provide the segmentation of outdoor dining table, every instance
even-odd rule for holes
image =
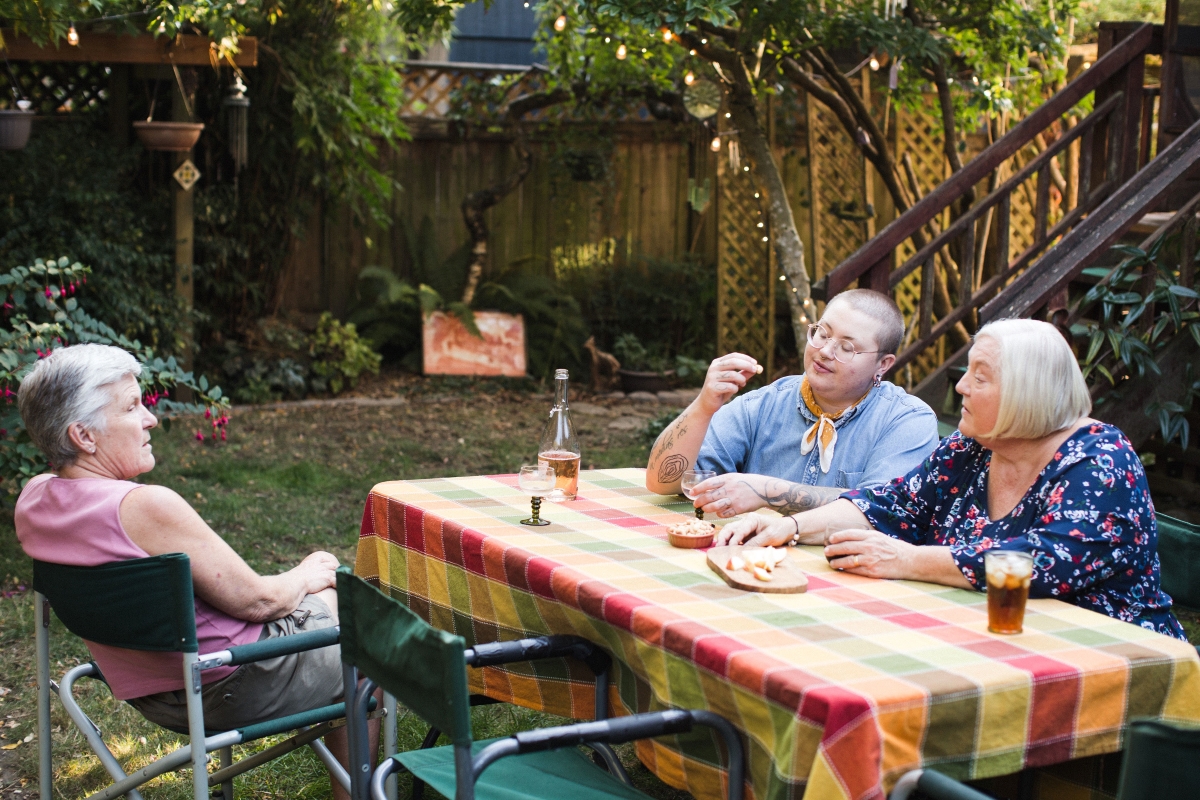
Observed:
[[[1004,636],[988,633],[985,594],[926,583],[870,579],[834,571],[817,547],[795,547],[794,556],[809,578],[807,593],[753,594],[729,587],[706,565],[704,551],[672,548],[665,527],[691,517],[691,502],[648,492],[641,469],[583,471],[577,501],[542,506],[551,526],[521,526],[530,504],[511,474],[392,482],[375,485],[365,506],[355,570],[433,624],[476,643],[544,634],[575,634],[602,645],[614,658],[610,713],[621,714],[672,707],[709,709],[728,719],[746,735],[749,785],[755,798],[879,798],[909,769],[928,766],[962,779],[984,778],[1121,749],[1123,726],[1134,717],[1200,723],[1200,659],[1189,644],[1053,599],[1030,600],[1023,635]],[[592,675],[580,664],[557,661],[470,672],[471,690],[500,700],[581,720],[593,716]],[[638,757],[663,780],[700,798],[723,797],[720,751],[706,733],[638,743]]]

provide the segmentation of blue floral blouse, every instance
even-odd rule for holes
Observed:
[[[876,530],[912,544],[948,546],[958,568],[977,589],[985,590],[984,552],[996,548],[1031,552],[1035,560],[1030,596],[1056,598],[1184,640],[1182,626],[1170,611],[1172,599],[1160,589],[1156,520],[1144,470],[1130,442],[1118,428],[1098,422],[1075,432],[1061,447],[1011,513],[996,521],[987,515],[987,484],[991,452],[957,431],[945,439],[921,466],[890,483],[844,493],[868,518]]]

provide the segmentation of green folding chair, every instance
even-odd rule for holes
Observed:
[[[232,731],[214,732],[205,730],[201,697],[201,675],[204,670],[244,664],[338,644],[337,627],[257,642],[210,654],[198,654],[193,590],[189,559],[185,554],[175,553],[87,568],[34,561],[35,603],[40,615],[36,629],[40,798],[50,800],[53,779],[49,696],[53,690],[115,783],[92,795],[88,800],[108,800],[122,795],[141,800],[137,787],[160,775],[192,764],[195,800],[208,800],[210,786],[220,786],[224,800],[233,800],[233,778],[304,745],[310,745],[340,783],[349,790],[349,777],[318,738],[340,724],[346,714],[343,702],[272,720],[264,720]],[[142,651],[179,652],[183,657],[183,674],[187,697],[189,743],[130,775],[126,774],[102,739],[100,728],[82,711],[71,692],[76,681],[85,676],[104,680],[95,662],[69,669],[58,685],[50,680],[49,635],[51,607],[68,630],[84,639],[106,645]],[[233,764],[232,746],[291,731],[300,731],[287,740]],[[206,766],[207,752],[220,751],[219,769],[209,776]]]
[[[1135,720],[1129,725],[1116,800],[1193,800],[1200,795],[1200,728],[1183,728],[1152,720]],[[889,796],[889,800],[907,800],[915,789],[935,800],[990,800],[987,795],[932,770],[915,770],[902,776]]]
[[[1163,589],[1179,605],[1200,609],[1200,526],[1164,515],[1156,514],[1158,533],[1158,548],[1161,566],[1161,584]]]
[[[670,710],[527,731],[508,737],[476,742],[472,739],[466,669],[479,648],[468,649],[463,638],[433,628],[404,606],[342,568],[337,577],[342,633],[342,657],[347,669],[352,775],[369,769],[361,743],[366,741],[365,700],[379,685],[424,720],[450,737],[452,745],[397,754],[387,757],[370,778],[370,796],[375,800],[387,800],[386,783],[398,771],[407,771],[443,795],[456,800],[507,800],[511,798],[591,800],[639,800],[647,796],[635,790],[610,745],[664,735],[688,733],[697,725],[713,728],[724,742],[729,779],[728,799],[741,800],[745,775],[743,751],[738,734],[728,721],[709,711]],[[590,747],[604,765],[604,769],[579,752],[579,745]],[[352,794],[357,800],[365,787],[355,779]]]

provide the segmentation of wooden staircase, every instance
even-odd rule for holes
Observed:
[[[814,287],[817,297],[827,299],[855,285],[891,292],[916,272],[920,275],[921,299],[908,344],[899,352],[893,374],[936,346],[949,355],[913,389],[932,406],[954,415],[952,386],[964,366],[969,345],[952,347],[942,342],[955,330],[971,333],[991,320],[1018,317],[1043,318],[1057,325],[1086,360],[1093,331],[1116,293],[1126,314],[1142,306],[1140,330],[1150,342],[1148,355],[1158,367],[1132,371],[1113,358],[1089,377],[1097,415],[1123,428],[1136,446],[1162,449],[1164,460],[1187,464],[1186,474],[1196,477],[1196,450],[1150,442],[1160,423],[1144,411],[1152,404],[1183,400],[1200,373],[1198,341],[1194,334],[1170,324],[1153,332],[1155,304],[1142,300],[1172,283],[1170,305],[1187,313],[1197,310],[1193,294],[1200,190],[1200,123],[1184,92],[1173,55],[1190,51],[1178,42],[1200,42],[1200,28],[1154,26],[1149,24],[1103,23],[1099,57],[1092,66],[855,252]],[[1114,245],[1132,243],[1129,232],[1150,213],[1169,205],[1176,213],[1139,244],[1143,251],[1155,250],[1155,260],[1130,262],[1136,251],[1113,252]],[[1034,184],[1034,232],[1015,253],[1012,209],[1017,189],[1028,182]],[[1052,178],[1069,153],[1079,158],[1078,191],[1075,205],[1051,202]],[[1164,53],[1163,95],[1158,107],[1158,154],[1150,159],[1159,86],[1143,86],[1145,56]],[[998,181],[999,169],[1036,142],[1041,152]],[[934,291],[940,281],[946,286],[954,307],[935,316]],[[1091,95],[1093,110],[1071,127],[1066,120]],[[971,191],[981,198],[963,210],[961,200]],[[941,231],[935,226],[949,214],[952,222]],[[918,248],[912,237],[923,235],[927,244]],[[1177,494],[1185,488],[1173,481],[1170,491]],[[913,252],[905,261],[895,254]]]

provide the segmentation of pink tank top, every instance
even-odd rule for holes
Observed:
[[[119,517],[120,504],[128,493],[142,486],[133,482],[104,479],[67,479],[41,474],[30,480],[20,495],[15,508],[16,534],[26,554],[39,561],[76,566],[92,566],[149,556],[127,536]],[[116,698],[123,700],[184,688],[181,654],[127,650],[87,641],[87,645]],[[197,636],[201,655],[257,641],[264,625],[236,619],[195,598]],[[222,667],[204,671],[202,681],[207,684],[230,675],[237,667]]]

